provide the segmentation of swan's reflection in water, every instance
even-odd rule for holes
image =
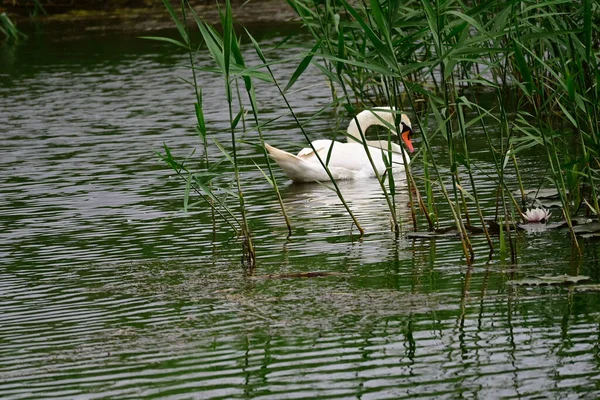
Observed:
[[[281,188],[282,199],[292,219],[307,219],[315,229],[329,227],[334,225],[351,223],[351,219],[333,188],[331,182],[322,184],[318,183],[290,183]],[[363,228],[368,232],[387,230],[390,226],[391,214],[381,187],[376,179],[339,181],[338,186],[346,202]],[[406,179],[396,179],[395,207],[398,218],[406,221],[410,214],[408,205],[409,201],[408,190]],[[389,188],[386,184],[386,189],[389,194]]]

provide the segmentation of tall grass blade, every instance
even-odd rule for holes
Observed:
[[[321,45],[319,40],[314,46],[306,57],[304,57],[292,75],[288,83],[284,88],[284,92],[287,92],[294,84],[310,64],[314,55],[317,50]]]

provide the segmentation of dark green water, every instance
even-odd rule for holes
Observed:
[[[259,256],[256,277],[245,277],[239,263],[239,245],[220,222],[217,243],[212,242],[209,210],[199,207],[186,214],[181,211],[184,186],[153,154],[166,142],[182,156],[201,144],[194,133],[193,93],[178,77],[188,77],[186,56],[169,47],[128,37],[111,36],[78,41],[50,42],[32,40],[23,47],[0,49],[0,364],[0,399],[280,398],[597,398],[600,394],[600,299],[596,293],[579,293],[567,287],[512,287],[506,281],[531,274],[585,274],[598,283],[599,249],[597,242],[583,241],[584,259],[574,261],[566,232],[518,236],[518,266],[497,254],[489,263],[484,238],[473,238],[478,257],[473,267],[467,267],[459,244],[455,239],[419,240],[393,238],[385,205],[373,182],[344,183],[342,188],[368,234],[360,240],[333,193],[318,185],[291,185],[277,170],[295,233],[289,240],[276,200],[250,160],[265,164],[257,150],[247,146],[241,151],[247,166],[242,173]],[[284,116],[264,132],[271,144],[293,150],[302,139],[272,87],[260,85],[259,95],[264,120]],[[227,141],[227,118],[221,78],[201,73],[207,120],[216,136]],[[297,83],[292,104],[306,116],[330,102],[328,85],[314,72]],[[489,195],[485,206],[492,208],[494,185],[486,173],[492,169],[480,132],[473,130],[471,143],[480,191]],[[539,182],[545,170],[535,152],[521,165],[527,182]],[[336,272],[334,276],[309,279],[268,279],[261,275],[316,271]],[[336,127],[332,114],[325,114],[308,127],[317,139]],[[398,211],[407,220],[407,193],[399,194]],[[279,77],[290,77],[295,66],[277,66]],[[282,58],[299,53],[295,48],[270,54]],[[264,36],[263,44],[275,43],[281,38]],[[441,156],[445,148],[440,141],[433,150]]]

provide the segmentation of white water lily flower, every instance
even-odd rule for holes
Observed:
[[[550,217],[553,214],[547,210],[543,208],[537,208],[533,209],[526,209],[525,213],[521,215],[530,223],[545,223]]]

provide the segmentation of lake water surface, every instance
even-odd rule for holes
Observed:
[[[0,399],[280,398],[596,398],[600,396],[600,298],[597,293],[580,293],[568,287],[513,287],[506,281],[533,274],[587,275],[598,283],[599,243],[582,240],[584,258],[575,260],[565,231],[518,236],[518,265],[497,254],[488,262],[485,238],[473,237],[477,260],[468,267],[457,239],[416,240],[392,235],[387,208],[374,182],[341,183],[342,189],[367,233],[360,239],[334,193],[319,185],[292,185],[279,169],[275,169],[295,233],[290,238],[271,188],[251,161],[265,167],[261,153],[252,146],[242,146],[244,187],[259,258],[255,276],[247,276],[240,265],[239,242],[220,221],[214,242],[209,208],[200,204],[186,213],[182,212],[184,185],[156,156],[165,142],[181,157],[202,146],[194,131],[193,90],[178,78],[189,78],[187,55],[167,45],[116,34],[87,40],[53,41],[34,37],[23,46],[0,49]],[[271,144],[290,150],[301,148],[303,139],[273,87],[263,83],[258,89],[262,119],[280,118],[263,132]],[[226,144],[229,134],[222,78],[208,73],[200,73],[208,129]],[[314,68],[298,82],[290,98],[301,116],[311,115],[330,102],[330,89]],[[478,186],[489,209],[494,208],[494,185],[487,174],[493,168],[480,132],[474,131],[471,152],[476,163]],[[333,110],[314,120],[307,128],[316,139],[337,128]],[[534,152],[521,166],[526,182],[539,182],[546,169]],[[264,275],[324,271],[336,274],[312,279],[272,279]],[[408,221],[407,192],[398,195],[398,213]],[[282,40],[286,32],[260,36],[265,48]],[[296,65],[277,65],[274,70],[285,82]],[[299,54],[296,48],[267,53],[282,59]],[[433,151],[442,155],[445,147],[440,139]],[[246,140],[257,141],[252,131]]]

